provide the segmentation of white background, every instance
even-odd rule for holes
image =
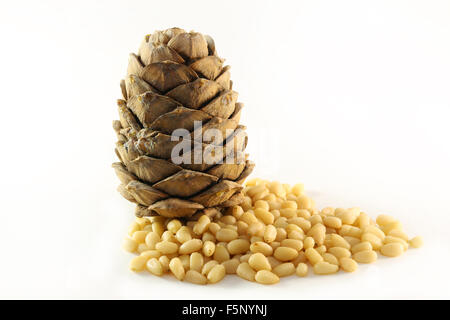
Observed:
[[[139,298],[149,299],[208,298],[219,299],[406,298],[449,298],[450,232],[449,194],[450,164],[450,1],[417,1],[229,1],[79,1],[1,1],[0,6],[1,173],[0,186],[0,298]],[[242,121],[247,126],[250,140],[248,149],[257,165],[253,176],[293,183],[302,181],[320,206],[359,206],[372,215],[387,213],[399,218],[410,235],[424,235],[425,246],[396,259],[381,259],[371,266],[361,266],[357,273],[300,279],[295,277],[283,279],[279,285],[266,287],[229,277],[219,285],[203,287],[178,282],[172,279],[133,274],[126,269],[131,256],[121,250],[120,245],[129,223],[133,220],[133,207],[115,191],[118,181],[110,167],[115,158],[113,150],[116,139],[110,123],[117,118],[115,100],[120,97],[119,80],[124,76],[129,52],[135,51],[146,33],[174,26],[213,35],[219,53],[232,67],[234,86],[245,105]]]

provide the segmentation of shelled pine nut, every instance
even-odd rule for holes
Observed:
[[[354,254],[353,257],[354,260],[360,263],[372,263],[376,261],[377,259],[377,255],[375,251],[369,250],[363,250]]]
[[[326,275],[335,273],[339,270],[339,266],[322,261],[320,261],[313,266],[314,273],[317,274],[322,275]]]
[[[270,271],[266,270],[261,270],[256,273],[255,278],[256,282],[263,284],[274,284],[279,282],[279,277],[275,274]]]
[[[279,277],[284,277],[289,276],[295,273],[296,271],[296,269],[293,263],[287,262],[289,263],[284,263],[280,264],[274,268],[273,268],[272,272],[275,274]]]
[[[256,271],[253,270],[247,262],[242,262],[238,267],[236,272],[238,276],[239,276],[244,279],[250,281],[255,281],[255,279]]]
[[[388,243],[383,245],[380,250],[381,254],[385,256],[392,257],[396,257],[401,255],[404,251],[403,246],[401,243],[393,242],[392,243]]]
[[[341,268],[341,269],[347,272],[354,272],[357,270],[358,266],[356,261],[350,258],[342,258],[339,260],[339,264]]]
[[[204,285],[207,283],[207,278],[203,275],[197,271],[193,270],[188,270],[185,275],[184,278],[185,281],[190,282],[195,284]]]
[[[151,273],[158,276],[162,276],[164,274],[164,270],[159,260],[155,258],[152,258],[147,261],[146,266],[147,270]]]
[[[220,281],[225,277],[226,273],[225,267],[222,265],[219,264],[215,266],[208,272],[207,279],[209,283],[216,283]]]
[[[423,245],[423,241],[422,237],[418,236],[410,240],[409,241],[409,245],[410,243],[411,247],[415,248],[419,248]]]
[[[182,280],[184,279],[185,274],[185,270],[181,261],[179,258],[176,257],[171,260],[170,259],[169,268],[176,278],[181,281]]]
[[[269,262],[265,256],[261,253],[255,253],[251,255],[248,261],[249,265],[256,271],[263,270],[271,270],[271,266]]]
[[[421,237],[409,238],[399,221],[387,215],[379,215],[375,221],[358,207],[340,208],[327,207],[321,210],[317,209],[313,200],[306,195],[302,184],[291,186],[277,182],[270,182],[255,178],[244,189],[244,199],[241,204],[225,209],[214,217],[200,215],[197,220],[171,219],[160,216],[136,218],[128,229],[128,236],[122,241],[124,250],[137,255],[130,262],[129,268],[135,272],[147,271],[159,277],[169,272],[179,280],[199,284],[212,284],[220,281],[228,274],[234,274],[246,280],[266,284],[279,283],[279,278],[297,274],[300,278],[308,275],[308,264],[312,265],[315,274],[322,275],[336,273],[340,269],[346,272],[355,272],[358,268],[358,263],[371,263],[377,260],[377,252],[388,257],[398,257],[410,248],[422,247],[423,241]]]

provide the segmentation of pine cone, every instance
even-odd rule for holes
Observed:
[[[130,54],[126,79],[121,81],[123,99],[118,100],[119,120],[113,121],[113,127],[117,134],[116,153],[120,161],[112,165],[121,182],[118,189],[124,198],[137,204],[135,215],[140,216],[190,217],[202,213],[212,215],[222,208],[235,205],[242,201],[242,184],[255,165],[243,155],[248,140],[244,134],[245,127],[239,124],[243,104],[237,102],[238,95],[232,88],[229,66],[223,66],[224,60],[218,57],[213,39],[196,32],[187,32],[178,28],[172,28],[145,36],[137,54]],[[171,138],[176,129],[184,129],[183,144]],[[221,133],[220,139],[207,139],[206,135],[211,132]]]

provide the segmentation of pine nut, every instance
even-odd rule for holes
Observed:
[[[289,276],[295,273],[296,271],[296,269],[293,263],[282,263],[274,268],[272,271],[275,274],[279,277],[284,277]]]
[[[256,217],[262,221],[265,225],[273,224],[274,220],[274,216],[268,210],[261,208],[256,208],[254,212]]]
[[[294,259],[298,256],[298,252],[294,249],[293,248],[280,246],[276,250],[275,248],[274,257],[280,261],[284,261],[283,262],[292,260]]]
[[[153,232],[157,233],[160,237],[161,237],[165,229],[165,228],[162,222],[158,221],[157,221],[152,224],[152,228]]]
[[[409,245],[410,243],[411,247],[416,248],[420,248],[423,244],[423,238],[419,236],[418,236],[414,238],[410,240],[409,241]]]
[[[359,243],[361,243],[361,240],[358,238],[347,236],[342,237],[351,245],[349,246],[353,246]]]
[[[236,271],[240,263],[241,262],[237,259],[233,258],[233,259],[228,260],[221,263],[225,268],[226,274],[236,274]]]
[[[256,273],[250,266],[247,262],[244,262],[240,263],[237,269],[236,274],[240,277],[246,280],[254,282]]]
[[[267,225],[265,228],[264,234],[263,239],[264,237],[264,241],[269,243],[275,241],[277,235],[277,231],[275,227],[272,225]]]
[[[147,232],[145,231],[137,231],[133,233],[132,239],[138,243],[144,243],[145,241],[146,235],[147,237]]]
[[[273,251],[272,247],[268,244],[264,242],[258,241],[259,242],[255,242],[250,245],[250,251],[253,253],[262,253],[263,255],[268,256],[272,255]]]
[[[305,239],[303,243],[303,247],[306,249],[313,248],[315,244],[314,239],[312,237],[309,237],[305,238]]]
[[[205,256],[208,257],[212,256],[214,254],[216,246],[214,242],[210,241],[205,241],[203,244],[203,246],[202,251]]]
[[[249,254],[242,255],[240,258],[240,262],[248,262],[249,258],[251,257],[252,253],[247,253]]]
[[[269,262],[265,256],[261,253],[256,253],[251,255],[248,262],[251,267],[255,270],[257,271],[262,270],[271,270],[271,266]]]
[[[278,261],[277,259],[272,256],[267,257],[268,260],[272,268],[272,269],[281,264],[283,262]]]
[[[258,194],[264,191],[266,191],[266,187],[263,185],[255,185],[257,186],[250,187],[247,191],[247,195],[252,198]]]
[[[177,252],[178,250],[178,246],[176,243],[168,241],[162,241],[158,243],[157,243],[155,247],[156,249],[157,250],[163,254],[173,254]]]
[[[275,220],[279,218],[280,217],[281,217],[280,211],[277,209],[272,209],[271,208],[270,213],[273,215],[274,219]]]
[[[207,279],[209,283],[216,283],[220,281],[225,277],[226,273],[225,267],[222,265],[218,264],[211,269],[207,276]]]
[[[209,241],[216,242],[216,238],[215,237],[212,233],[208,232],[206,232],[202,234],[202,241],[204,242]]]
[[[277,201],[268,201],[270,209],[270,211],[277,210],[281,209],[281,203]]]
[[[303,241],[304,237],[305,239],[305,234],[304,236],[303,232],[300,232],[296,230],[289,232],[288,235],[288,239],[299,240]]]
[[[311,199],[304,195],[300,195],[297,199],[298,208],[301,209],[310,209],[312,207],[312,203]]]
[[[353,255],[353,259],[358,262],[361,263],[372,263],[376,261],[377,259],[377,255],[375,251],[369,250],[364,250],[358,252]]]
[[[182,223],[177,219],[173,219],[169,221],[167,225],[167,230],[168,230],[174,234],[182,227]]]
[[[164,273],[163,267],[162,266],[158,259],[154,258],[152,258],[147,261],[146,266],[147,270],[151,273],[157,276],[162,276]]]
[[[178,257],[180,260],[182,264],[184,269],[187,270],[189,269],[190,265],[190,255],[185,254],[183,255],[178,256]]]
[[[303,194],[304,190],[304,185],[300,183],[298,184],[297,184],[292,187],[291,191],[294,195],[298,197],[299,196]]]
[[[391,242],[393,243],[388,243],[382,246],[380,250],[380,253],[385,256],[392,257],[396,257],[401,255],[404,251],[403,245],[401,243],[395,242]]]
[[[238,231],[239,235],[247,235],[248,225],[248,224],[242,221],[238,221],[237,224]]]
[[[349,250],[341,247],[333,247],[328,249],[328,252],[336,257],[338,260],[342,258],[347,258],[351,256],[351,254]]]
[[[214,260],[219,261],[217,262],[221,263],[230,259],[230,255],[225,246],[221,245],[216,245],[216,249],[213,256]]]
[[[211,222],[208,227],[209,233],[210,231],[213,235],[217,235],[215,234],[221,229],[220,225],[214,222]]]
[[[282,241],[281,242],[281,246],[288,247],[292,248],[298,251],[302,250],[303,248],[303,243],[301,240],[291,239],[286,239]]]
[[[380,226],[383,226],[396,221],[393,217],[386,215],[378,215],[376,219],[376,223]]]
[[[360,238],[362,234],[362,230],[360,228],[349,225],[343,225],[339,231],[339,234],[344,237],[345,236],[350,236],[358,238]]]
[[[287,238],[287,233],[285,229],[281,228],[276,228],[277,233],[275,241],[280,242],[285,239]]]
[[[184,243],[192,239],[191,233],[190,233],[189,229],[185,226],[183,226],[177,231],[175,236],[178,242],[179,241],[180,243]]]
[[[263,209],[267,211],[269,211],[270,207],[267,201],[263,200],[257,200],[254,205],[255,208],[259,208]],[[256,209],[255,212],[256,214]]]
[[[357,221],[357,227],[358,225],[360,229],[363,229],[370,225],[370,217],[366,214],[367,213],[361,212],[359,217]]]
[[[198,272],[201,272],[204,262],[204,258],[203,257],[200,253],[196,252],[195,252],[190,255],[190,264],[189,268],[190,270],[194,270]]]
[[[130,237],[136,232],[140,230],[141,230],[141,226],[137,222],[133,222],[128,229],[128,234]]]
[[[308,260],[311,264],[311,265],[315,265],[316,263],[321,262],[323,261],[323,257],[313,248],[309,248],[305,250],[305,255]]]
[[[146,257],[148,259],[154,258],[158,258],[162,255],[161,254],[159,251],[155,250],[148,250],[141,253],[140,256]]]
[[[207,231],[210,223],[211,222],[209,217],[205,215],[202,215],[194,226],[192,231],[198,235],[200,235]]]
[[[181,261],[179,258],[175,257],[176,258],[171,259],[169,264],[169,268],[170,270],[178,280],[182,281],[184,279],[185,275],[185,270]]]
[[[221,219],[220,217],[220,221],[226,224],[227,225],[234,225],[236,222],[236,218],[231,215],[224,215]]]
[[[279,282],[279,277],[275,274],[270,271],[266,270],[261,270],[256,273],[255,278],[256,282],[263,284],[274,284]]]
[[[129,269],[135,272],[139,272],[143,270],[144,270],[146,263],[148,258],[144,256],[138,256],[134,258],[130,261]]]
[[[164,273],[169,271],[169,267],[170,259],[166,256],[161,256],[158,260],[161,264],[162,268],[164,272]]]
[[[207,282],[207,281],[206,277],[197,271],[193,270],[188,270],[185,275],[184,280],[188,282],[201,285],[205,285]]]
[[[300,209],[298,210],[297,211],[297,216],[305,219],[309,219],[311,218],[311,214],[308,210],[304,209]],[[306,230],[305,231],[306,233]]]
[[[216,234],[216,239],[219,241],[229,242],[238,238],[238,234],[237,231],[232,230],[228,229],[220,229]]]
[[[363,233],[371,233],[375,235],[382,240],[384,240],[385,236],[384,232],[376,226],[370,225],[363,229]]]
[[[243,208],[240,206],[236,206],[232,208],[232,214],[236,219],[240,219],[240,218],[244,212]]]
[[[408,242],[408,237],[404,232],[400,230],[396,230],[394,229],[388,233],[388,236],[390,236],[402,239],[407,242]]]
[[[357,270],[358,268],[357,262],[354,260],[350,258],[342,258],[338,261],[340,262],[341,269],[347,272],[353,272]]]
[[[248,224],[249,225],[253,224],[258,222],[258,220],[252,211],[245,211],[241,217],[240,221],[242,221]]]
[[[180,246],[179,251],[180,254],[190,254],[197,251],[201,250],[203,245],[202,241],[199,239],[192,239],[188,241],[187,241]]]
[[[328,216],[323,219],[324,225],[331,228],[338,229],[342,226],[342,221],[338,217],[332,216]]]
[[[331,234],[330,237],[329,246],[332,247],[341,247],[349,250],[351,247],[349,243],[341,236],[337,234]]]
[[[150,232],[146,235],[145,242],[148,248],[152,250],[156,248],[156,244],[161,241],[160,237],[159,236],[156,232]]]
[[[315,248],[317,252],[321,255],[322,255],[327,252],[327,249],[325,245],[321,245],[321,246]]]
[[[333,254],[329,253],[324,253],[322,256],[324,261],[329,263],[332,264],[339,265],[339,261],[338,260]]]
[[[201,272],[203,275],[207,275],[213,267],[219,264],[216,260],[210,260],[209,262],[205,263],[203,267]]]
[[[363,241],[358,244],[354,245],[351,249],[352,253],[355,254],[358,252],[363,251],[369,250],[369,251],[373,250],[373,248],[370,242],[366,241]]]
[[[309,221],[311,224],[313,226],[319,223],[320,223],[324,222],[322,221],[322,217],[319,215],[312,215],[309,219]]]
[[[335,273],[339,270],[339,266],[322,261],[321,261],[314,264],[313,269],[315,274],[322,275],[327,275]]]
[[[335,209],[331,207],[326,207],[322,209],[321,212],[324,215],[331,216],[335,215]]]
[[[249,249],[250,248],[250,244],[248,240],[244,239],[236,239],[231,241],[227,244],[227,246],[228,252],[233,255],[238,254],[242,254],[246,253]]]
[[[386,236],[383,242],[384,244],[395,243],[400,243],[402,246],[404,251],[406,251],[408,249],[409,245],[406,241],[400,238],[390,236]]]
[[[307,220],[305,218],[299,217],[295,217],[288,220],[289,225],[290,224],[294,224],[300,227],[305,234],[305,232],[307,233],[311,228],[311,223]]]
[[[305,277],[306,276],[308,272],[308,268],[307,264],[303,263],[299,263],[297,266],[296,271],[297,276],[301,277]]]
[[[372,233],[365,233],[361,236],[361,240],[369,242],[372,246],[373,250],[378,250],[381,248],[382,244],[382,240]]]
[[[138,245],[137,250],[138,253],[141,253],[149,250],[149,249],[146,245],[145,243],[142,243]]]
[[[130,238],[125,238],[122,245],[123,249],[129,252],[135,252],[137,250],[138,244],[136,241]]]
[[[324,225],[320,223],[317,223],[308,231],[307,236],[311,236],[314,240],[316,244],[321,245],[324,243],[326,233],[326,229]]]
[[[166,231],[162,233],[161,239],[162,241],[166,241],[177,242],[177,241],[173,234],[169,231]]]
[[[396,230],[402,231],[403,229],[402,225],[399,221],[395,221],[381,226],[381,230],[386,234],[389,234],[391,231]]]

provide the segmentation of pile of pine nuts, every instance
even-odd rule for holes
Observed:
[[[316,209],[314,201],[305,195],[303,184],[298,184],[292,187],[286,184],[258,179],[248,181],[244,190],[245,199],[241,205],[230,208],[223,214],[212,219],[205,215],[200,217],[197,221],[185,221],[160,217],[137,218],[130,227],[128,235],[123,244],[124,250],[139,254],[131,260],[130,269],[137,272],[146,270],[152,274],[159,276],[170,273],[179,280],[199,284],[219,283],[227,274],[235,274],[248,281],[255,281],[262,284],[273,284],[279,282],[279,278],[295,274],[300,277],[307,276],[310,265],[315,274],[324,275],[336,273],[341,269],[346,272],[356,272],[359,263],[374,263],[380,254],[389,257],[401,256],[409,247],[417,248],[422,245],[422,237],[409,238],[404,232],[400,222],[388,215],[379,215],[375,221],[357,207],[348,209],[327,207],[321,210]]]

